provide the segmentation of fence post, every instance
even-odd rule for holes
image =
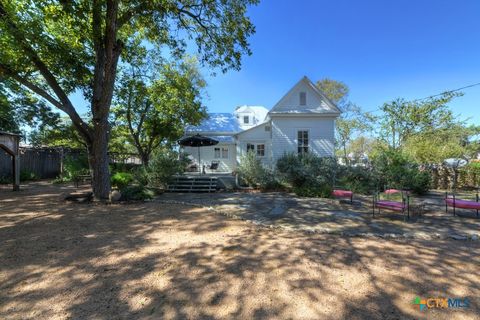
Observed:
[[[14,181],[13,182],[13,191],[17,191],[20,190],[20,158],[19,154],[12,156],[13,177]]]

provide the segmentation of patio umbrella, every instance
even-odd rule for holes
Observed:
[[[196,147],[197,147],[198,151],[198,155],[199,169],[200,171],[200,164],[201,166],[200,157],[200,147],[211,146],[215,145],[219,143],[220,142],[216,140],[206,136],[201,136],[200,134],[196,134],[196,135],[183,138],[178,141],[179,145],[183,146]]]

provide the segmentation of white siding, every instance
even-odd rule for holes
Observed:
[[[293,152],[297,154],[297,145],[298,147],[297,134],[298,130],[309,130],[309,152],[313,153],[319,156],[334,156],[334,118],[309,117],[297,116],[295,117],[272,117],[272,141],[273,159],[276,160],[285,153]]]
[[[240,163],[241,157],[245,155],[247,151],[247,143],[256,144],[265,144],[265,156],[259,158],[265,166],[270,166],[272,161],[271,130],[266,132],[265,127],[270,125],[270,123],[265,123],[249,130],[243,132],[237,135],[237,163]]]
[[[213,172],[232,172],[236,167],[236,146],[232,143],[228,144],[224,143],[220,143],[214,146],[195,148],[197,147],[184,147],[183,151],[190,155],[194,158],[194,162],[198,164],[198,148],[200,151],[200,159],[201,165],[207,165],[206,172],[210,172],[208,169],[212,161],[218,161],[220,162],[218,170],[212,171]],[[221,148],[228,147],[228,159],[219,158],[215,158],[214,147]]]
[[[329,107],[320,95],[312,89],[310,85],[306,82],[301,81],[284,97],[276,104],[272,111],[276,113],[308,113],[337,112]],[[306,95],[306,105],[300,105],[300,93],[305,91]]]

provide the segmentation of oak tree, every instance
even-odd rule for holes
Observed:
[[[88,147],[90,165],[93,172],[92,186],[95,198],[108,199],[110,188],[107,147],[110,133],[109,117],[118,68],[132,46],[144,45],[145,51],[154,48],[167,50],[173,56],[180,56],[189,44],[196,45],[200,60],[203,64],[218,68],[223,71],[240,68],[242,55],[250,53],[248,38],[254,31],[254,27],[246,14],[247,6],[257,4],[258,0],[80,0],[73,1],[52,0],[0,0],[0,82],[14,81],[34,93],[52,106],[66,113]],[[89,102],[91,118],[86,120],[80,117],[78,106],[73,105],[70,95],[79,90]]]

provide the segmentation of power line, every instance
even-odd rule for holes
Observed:
[[[480,82],[479,82],[477,83],[476,83],[464,86],[460,88],[449,90],[436,94],[432,95],[422,98],[415,99],[408,102],[415,102],[419,101],[433,98],[439,96],[449,93],[451,93],[459,91],[473,87],[480,85]],[[366,111],[366,112],[373,113],[381,110],[380,108],[376,108],[376,109],[370,111]]]

